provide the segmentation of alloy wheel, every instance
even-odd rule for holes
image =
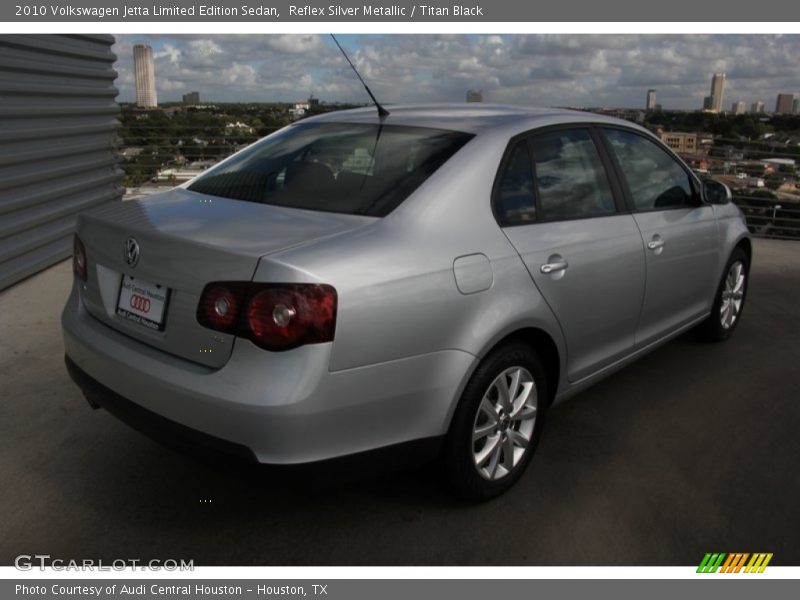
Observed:
[[[475,417],[472,435],[473,462],[479,474],[487,480],[498,480],[508,475],[522,459],[532,439],[538,407],[538,395],[533,376],[525,367],[515,366],[506,369],[494,379],[484,394]]]
[[[744,297],[746,275],[744,264],[740,261],[736,261],[730,267],[723,286],[719,317],[721,325],[725,330],[730,329],[736,321],[741,311]]]

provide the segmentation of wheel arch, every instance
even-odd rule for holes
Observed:
[[[560,348],[555,338],[544,329],[536,326],[521,326],[501,334],[496,338],[490,341],[480,353],[469,372],[465,375],[455,400],[448,416],[448,431],[451,424],[453,415],[460,400],[463,389],[485,357],[502,345],[510,342],[519,341],[525,343],[537,351],[542,361],[548,381],[548,405],[553,403],[558,391],[562,367],[561,361],[565,353]]]
[[[752,263],[752,242],[750,238],[745,236],[738,240],[733,249],[732,252],[739,248],[743,250],[746,256],[747,260],[747,264],[748,270]]]
[[[549,393],[548,404],[552,404],[558,390],[561,370],[560,354],[556,343],[548,333],[541,329],[533,327],[525,327],[517,330],[509,334],[494,346],[492,350],[501,344],[512,341],[522,341],[537,351],[545,369]]]

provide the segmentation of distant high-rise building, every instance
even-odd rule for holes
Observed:
[[[713,101],[711,96],[706,96],[703,100],[703,110],[705,111],[709,111],[713,110]]]
[[[710,98],[710,110],[718,113],[723,111],[723,100],[726,77],[725,73],[715,73],[712,78]]]
[[[793,101],[793,114],[800,114],[800,98],[795,98]]]
[[[478,103],[483,102],[482,90],[475,90],[471,89],[467,91],[466,98],[466,102],[471,103]]]
[[[200,97],[198,91],[192,91],[182,96],[182,100],[184,105],[195,106],[200,104]]]
[[[794,95],[792,94],[781,93],[777,95],[775,113],[782,114],[791,114],[793,110]]]
[[[740,100],[741,101],[735,102],[732,105],[731,112],[735,115],[741,115],[745,114],[746,110],[746,105],[744,101]]]
[[[136,99],[137,106],[144,108],[153,108],[157,106],[157,102],[153,56],[152,48],[148,45],[138,44],[133,47],[135,77]]]
[[[655,110],[656,106],[656,89],[648,89],[646,99],[646,110],[650,111]]]
[[[751,104],[751,113],[757,114],[764,113],[765,106],[763,101],[756,101]]]

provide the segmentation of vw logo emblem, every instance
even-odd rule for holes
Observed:
[[[139,260],[140,254],[140,250],[138,242],[133,237],[129,237],[125,242],[124,249],[126,263],[132,268],[136,266]]]

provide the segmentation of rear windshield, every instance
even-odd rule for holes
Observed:
[[[255,144],[224,164],[199,177],[188,189],[201,193],[246,201],[304,209],[375,216],[384,216],[393,210],[473,136],[466,133],[434,129],[388,125],[352,124],[318,124],[310,123],[292,126]]]

